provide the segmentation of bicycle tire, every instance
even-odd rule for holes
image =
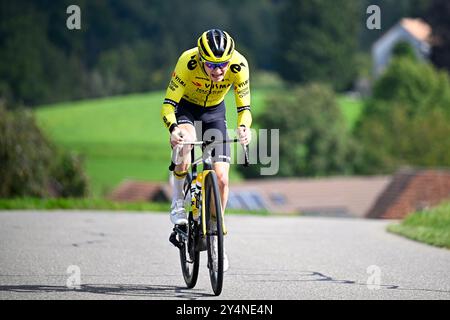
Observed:
[[[208,263],[211,285],[215,295],[217,296],[221,294],[223,283],[223,231],[220,195],[216,175],[214,171],[210,171],[206,176],[205,182],[205,212],[207,235],[207,243]],[[211,253],[214,249],[213,237],[216,237],[217,251],[217,255]],[[218,265],[215,271],[214,264]]]
[[[200,257],[200,252],[195,250],[196,243],[197,239],[198,229],[198,223],[193,219],[193,215],[191,211],[189,212],[188,223],[186,229],[188,236],[188,240],[184,241],[180,235],[178,236],[178,240],[184,244],[180,250],[180,259],[183,277],[188,288],[192,288],[196,285],[198,277]],[[189,190],[191,178],[190,179],[190,173],[185,182],[185,188],[187,184],[187,187],[183,190]],[[190,196],[190,192],[185,192],[185,197]],[[185,202],[189,202],[186,199]]]

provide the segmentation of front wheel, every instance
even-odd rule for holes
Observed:
[[[187,239],[182,239],[180,234],[178,240],[182,243],[182,247],[180,249],[180,259],[183,276],[186,284],[188,288],[193,288],[196,284],[198,278],[200,255],[199,251],[195,251],[195,236],[197,232],[197,222],[193,218],[190,212],[188,220],[188,225],[184,226],[187,234]]]
[[[213,170],[206,175],[205,184],[205,212],[207,235],[207,242],[208,264],[209,271],[212,288],[216,296],[220,295],[222,290],[223,282],[223,231],[221,207],[220,195],[216,175]]]
[[[183,244],[180,250],[180,259],[183,276],[186,284],[188,288],[193,288],[196,284],[198,277],[200,256],[199,252],[195,250],[196,236],[198,232],[198,223],[193,219],[193,215],[190,209],[191,198],[190,189],[192,178],[190,172],[186,177],[185,182],[183,187],[185,202],[185,207],[189,214],[188,221],[188,225],[184,227],[187,234],[187,239],[181,239],[181,236],[179,236],[179,240],[184,240],[179,242]]]

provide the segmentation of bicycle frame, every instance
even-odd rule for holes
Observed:
[[[202,177],[202,181],[207,181],[206,180],[207,175],[214,171],[212,163],[212,150],[215,145],[226,143],[234,143],[239,142],[239,139],[230,139],[226,140],[211,140],[203,141],[181,142],[180,145],[189,145],[193,146],[191,153],[191,160],[192,184],[198,179],[197,166],[201,163],[203,163]],[[196,192],[200,191],[201,197],[201,212],[202,232],[204,237],[207,236],[205,210],[205,183],[202,182],[201,190],[196,190],[197,186],[195,188]],[[243,146],[244,150],[245,160],[244,166],[249,166],[248,153],[248,146]],[[198,146],[202,148],[202,154],[199,158],[195,159],[195,146]],[[221,217],[223,228],[223,234],[227,235],[227,230],[224,221],[223,210],[221,210]],[[172,154],[172,162],[168,169],[172,172],[175,168],[174,157]],[[196,212],[196,203],[191,202],[191,209]]]
[[[200,256],[200,252],[206,250],[208,254],[208,267],[212,287],[215,295],[220,295],[223,283],[223,263],[224,255],[223,246],[224,236],[227,232],[224,222],[224,210],[222,210],[220,192],[216,174],[213,169],[212,158],[212,147],[217,144],[239,142],[238,138],[233,140],[184,142],[180,145],[192,145],[191,154],[191,181],[185,180],[183,188],[185,192],[185,206],[187,205],[186,200],[190,201],[190,210],[187,225],[175,225],[174,229],[169,238],[170,242],[180,249],[180,258],[183,276],[188,288],[193,288],[196,284],[198,277]],[[180,150],[176,147],[172,154],[172,160],[169,170],[174,171]],[[195,146],[202,146],[202,156],[195,160]],[[245,156],[245,166],[248,166],[248,149],[244,146]],[[197,173],[197,166],[201,163],[203,164],[202,171]]]

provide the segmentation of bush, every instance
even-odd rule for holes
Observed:
[[[450,83],[448,73],[441,71],[437,71],[431,64],[425,63],[421,63],[407,57],[401,57],[392,60],[391,64],[385,72],[374,85],[373,98],[375,102],[368,110],[374,113],[383,112],[387,117],[391,109],[389,104],[383,104],[377,105],[378,102],[401,103],[408,107],[408,113],[412,116],[425,114],[434,109],[441,109],[450,115]]]
[[[1,183],[0,188],[0,197],[24,196],[26,195],[43,197],[48,195],[48,191],[45,187],[47,183],[53,156],[53,151],[39,129],[36,125],[31,112],[22,110],[15,112],[9,112],[0,106],[0,179]]]
[[[72,152],[59,152],[53,167],[51,177],[52,187],[58,196],[63,197],[83,197],[88,195],[88,179],[84,171],[83,160],[80,156]]]
[[[399,41],[394,47],[392,51],[393,58],[394,57],[399,58],[403,57],[404,58],[413,59],[411,60],[417,61],[417,57],[415,52],[412,46],[406,41]]]
[[[80,161],[64,153],[58,158],[58,153],[42,133],[36,124],[34,116],[30,111],[22,110],[11,112],[0,106],[0,192],[0,197],[19,197],[26,196],[45,197],[53,195],[62,196],[81,196],[86,194],[87,184]],[[60,185],[60,193],[54,193],[49,184]]]

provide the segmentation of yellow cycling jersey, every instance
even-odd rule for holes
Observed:
[[[226,94],[233,86],[238,116],[238,126],[243,125],[250,128],[252,119],[250,111],[249,67],[246,58],[235,50],[232,57],[227,71],[222,81],[218,82],[214,82],[210,80],[199,59],[198,49],[194,48],[184,52],[179,58],[171,78],[162,107],[161,114],[164,124],[168,128],[177,123],[175,113],[175,109],[182,98],[199,106],[206,108],[217,105],[223,101]]]

